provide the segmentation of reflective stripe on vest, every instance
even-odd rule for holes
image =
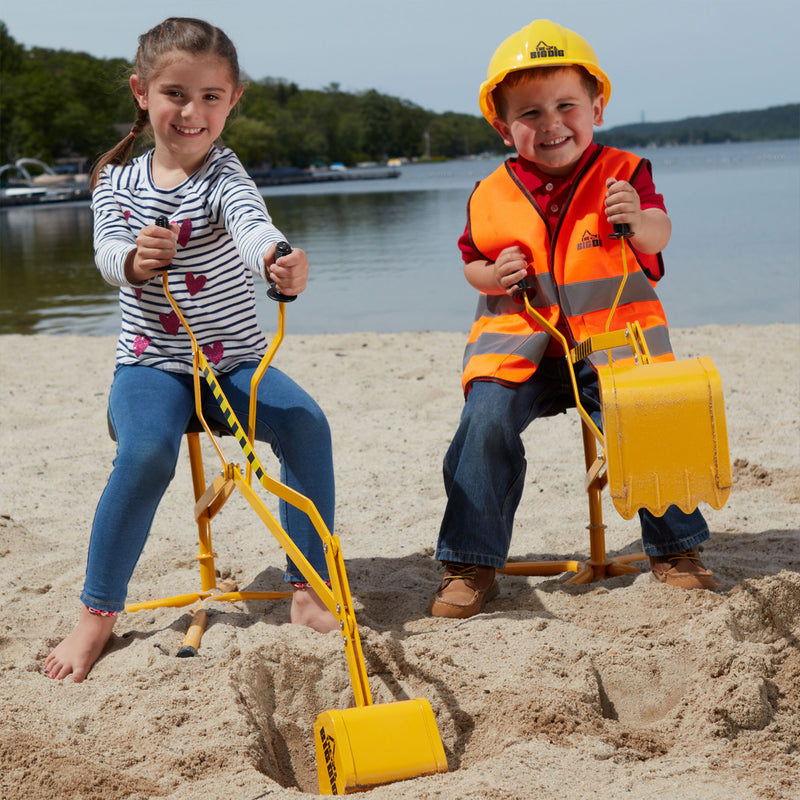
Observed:
[[[606,323],[622,279],[622,260],[619,248],[625,245],[629,275],[609,329],[619,329],[638,319],[654,360],[672,360],[665,315],[643,266],[653,274],[661,274],[661,257],[638,254],[626,240],[609,239],[612,227],[605,218],[602,199],[606,193],[605,180],[610,175],[628,181],[645,162],[631,154],[602,146],[576,179],[550,247],[551,235],[544,216],[507,161],[477,186],[469,200],[469,227],[474,247],[490,261],[494,261],[502,250],[515,244],[530,252],[532,257],[529,273],[534,306],[554,327],[562,313],[576,344],[606,329]],[[534,372],[547,347],[549,336],[508,295],[490,296],[481,294],[464,357],[463,385],[466,390],[471,381],[483,378],[515,383],[526,381]],[[589,358],[593,364],[608,363],[608,354],[600,351]],[[611,354],[615,361],[631,355],[629,350],[621,348]]]

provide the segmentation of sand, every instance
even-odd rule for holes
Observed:
[[[701,327],[672,333],[678,356],[710,355],[720,369],[725,389],[734,484],[727,506],[706,512],[712,534],[703,558],[721,584],[717,592],[689,592],[658,584],[647,571],[576,588],[557,578],[501,576],[501,595],[479,616],[463,621],[432,619],[425,609],[441,573],[432,555],[444,502],[440,463],[460,414],[459,368],[464,335],[456,333],[289,335],[275,362],[303,383],[326,409],[333,429],[337,475],[337,522],[375,702],[424,697],[432,704],[448,761],[448,773],[377,787],[369,796],[409,800],[643,798],[746,800],[795,798],[800,772],[800,413],[800,325]],[[47,679],[41,661],[77,620],[90,523],[115,450],[106,433],[105,410],[114,352],[114,338],[1,336],[0,488],[0,797],[10,799],[245,800],[311,797],[317,793],[312,727],[318,713],[351,704],[351,688],[340,638],[288,625],[288,600],[217,606],[196,658],[175,658],[191,616],[187,608],[122,614],[109,648],[82,684]],[[511,556],[543,559],[586,554],[588,537],[579,428],[575,413],[536,423],[524,434],[530,463]],[[130,587],[130,602],[198,589],[188,461],[185,450]],[[218,571],[244,587],[281,589],[283,553],[243,500],[235,494],[212,524]],[[620,518],[606,500],[607,543],[610,554],[638,550],[638,525]],[[275,475],[274,457],[261,457]]]

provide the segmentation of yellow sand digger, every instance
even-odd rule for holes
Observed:
[[[194,512],[198,527],[200,550],[201,591],[127,605],[128,612],[159,607],[180,607],[198,604],[179,655],[196,655],[207,619],[206,603],[289,597],[287,592],[241,592],[234,586],[217,586],[209,524],[234,490],[238,489],[339,623],[356,707],[320,712],[314,726],[319,793],[337,795],[360,791],[382,784],[447,771],[446,757],[430,702],[420,698],[383,704],[373,704],[339,538],[330,533],[312,501],[268,475],[253,449],[257,388],[285,335],[285,303],[295,298],[281,295],[272,286],[267,294],[279,302],[278,329],[252,380],[247,434],[239,423],[182,313],[170,293],[166,270],[162,275],[165,294],[192,341],[197,427],[187,430],[196,504]],[[253,474],[265,490],[307,514],[322,541],[330,577],[330,588],[308,561],[252,488]],[[203,416],[201,405],[201,375],[210,388],[247,460],[246,471],[228,461],[215,437],[224,431],[213,430]],[[208,435],[223,465],[219,476],[206,488],[198,437],[198,427]],[[292,250],[283,242],[284,249],[276,257]]]
[[[604,331],[571,349],[564,336],[535,309],[526,292],[520,292],[529,315],[563,346],[570,373],[576,407],[581,419],[586,470],[585,483],[589,504],[590,558],[584,561],[507,562],[501,573],[523,575],[555,575],[574,571],[567,583],[583,583],[639,570],[630,564],[646,559],[643,552],[607,559],[600,493],[607,486],[617,512],[627,520],[643,507],[659,517],[672,504],[689,513],[704,501],[719,510],[729,498],[732,481],[722,386],[718,371],[709,357],[653,363],[639,322],[612,331],[613,318],[628,275],[625,240],[632,235],[626,225],[615,225],[613,237],[620,241],[623,276]],[[608,351],[608,365],[597,365],[603,433],[582,405],[573,365],[584,358],[602,350]]]

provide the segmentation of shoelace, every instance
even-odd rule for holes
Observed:
[[[697,550],[692,549],[672,554],[663,558],[669,562],[674,564],[683,559],[687,559],[695,562],[700,563],[700,558]]]
[[[477,580],[477,565],[470,565],[454,563],[446,563],[446,572],[451,574],[446,575],[443,581],[444,586],[455,580]]]

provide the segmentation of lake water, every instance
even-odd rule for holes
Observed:
[[[360,331],[392,332],[434,330],[467,331],[475,308],[475,292],[465,282],[456,243],[464,227],[466,202],[473,185],[502,161],[498,159],[404,166],[399,178],[271,188],[262,190],[275,222],[293,244],[305,248],[312,266],[308,290],[287,309],[287,333],[316,333]],[[665,253],[666,275],[657,289],[674,328],[708,324],[800,322],[800,140],[639,150],[652,161],[657,189],[664,194],[673,224],[673,237]],[[0,209],[0,333],[117,334],[119,325],[115,289],[105,284],[93,264],[90,208],[87,203]],[[266,330],[273,329],[277,311],[259,287],[259,315]]]

